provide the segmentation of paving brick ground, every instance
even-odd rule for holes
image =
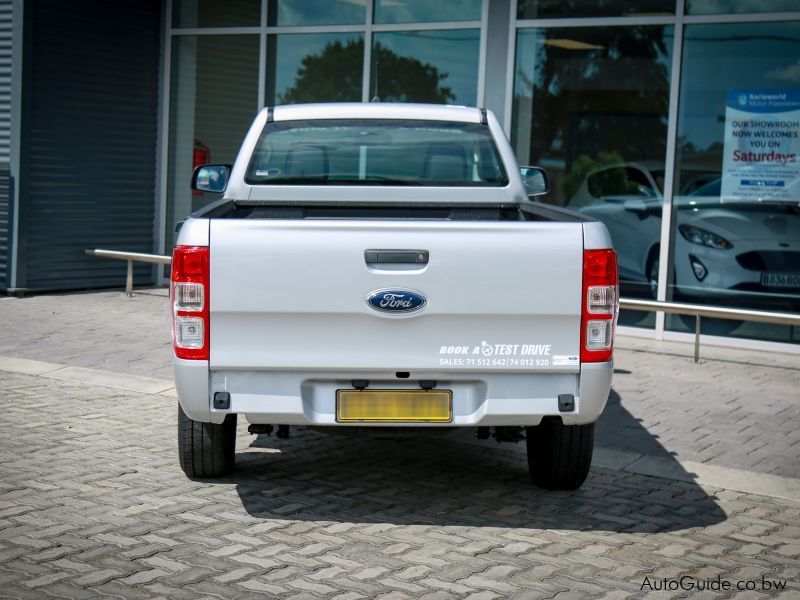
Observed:
[[[249,436],[240,422],[235,475],[217,483],[188,481],[176,466],[175,399],[0,371],[3,413],[0,423],[0,598],[364,598],[441,598],[636,597],[666,578],[687,577],[754,583],[755,591],[714,593],[703,597],[764,597],[762,581],[788,580],[784,598],[800,597],[800,502],[704,487],[691,482],[594,467],[584,488],[574,493],[545,492],[530,485],[523,455],[504,446],[477,447],[450,436],[399,441],[330,436],[298,428],[290,440]],[[599,427],[598,443],[604,448],[800,477],[800,381],[793,357],[725,351],[700,366],[690,365],[679,347],[622,339],[611,401]],[[129,300],[117,292],[0,299],[0,354],[151,377],[170,378],[168,304],[161,292]]]
[[[290,440],[248,436],[240,423],[236,474],[217,483],[188,481],[176,465],[174,400],[11,373],[0,373],[5,415],[0,424],[0,598],[84,598],[105,596],[127,598],[456,598],[623,597],[640,595],[643,582],[683,576],[740,581],[789,580],[784,597],[800,595],[800,503],[717,490],[704,490],[694,484],[595,468],[583,489],[573,493],[544,492],[531,486],[521,454],[434,438],[403,442],[342,438],[300,429]]]
[[[166,290],[137,292],[136,297],[128,298],[118,291],[105,292],[40,295],[20,298],[0,297],[0,323],[2,327],[0,354],[137,375],[168,379],[172,379],[171,358],[171,338],[169,303]]]

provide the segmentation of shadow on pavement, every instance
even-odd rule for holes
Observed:
[[[518,528],[624,532],[665,532],[712,525],[727,518],[712,497],[694,483],[594,467],[582,488],[573,492],[554,492],[536,488],[529,480],[525,452],[504,450],[507,444],[489,448],[456,441],[449,434],[433,437],[390,439],[325,434],[295,426],[289,440],[262,435],[254,438],[249,451],[237,454],[237,471],[226,482],[235,484],[244,507],[251,516],[267,519],[452,526]],[[619,396],[613,390],[600,432],[603,442],[616,439],[622,447],[635,446],[637,452],[670,459],[680,468],[669,453],[622,406]]]
[[[596,425],[595,434],[595,442],[597,446],[652,456],[669,458],[674,461],[673,455],[663,447],[656,437],[641,425],[640,420],[632,415],[623,405],[618,393],[613,388],[609,396],[605,410]]]

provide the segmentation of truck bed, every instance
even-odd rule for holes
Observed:
[[[336,202],[328,204],[323,202],[305,203],[288,201],[260,202],[240,202],[224,199],[211,204],[191,215],[195,218],[226,219],[339,219],[420,220],[483,221],[585,222],[595,221],[591,217],[566,209],[536,202],[521,204],[457,204],[437,202],[419,203],[353,201],[349,203]]]

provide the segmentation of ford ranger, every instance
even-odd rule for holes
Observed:
[[[525,432],[532,482],[548,489],[575,489],[586,479],[592,456],[594,424],[603,410],[610,390],[614,332],[618,309],[617,261],[607,229],[599,221],[531,199],[547,190],[546,174],[535,167],[519,167],[500,125],[490,111],[468,107],[373,103],[281,106],[262,110],[249,130],[234,165],[199,165],[191,179],[194,190],[224,192],[223,197],[182,222],[172,260],[171,288],[180,465],[189,477],[219,477],[233,470],[237,415],[244,415],[254,432],[296,425],[335,430],[345,428],[429,429],[466,427]]]

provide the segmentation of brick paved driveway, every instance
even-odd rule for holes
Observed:
[[[611,597],[640,596],[645,576],[653,583],[667,577],[723,578],[732,582],[789,580],[785,598],[800,596],[800,502],[727,490],[661,476],[656,477],[594,466],[585,487],[574,493],[543,492],[531,486],[519,448],[467,443],[457,435],[400,441],[329,436],[298,428],[290,440],[249,436],[240,422],[235,475],[216,483],[188,481],[176,466],[175,399],[0,370],[3,410],[0,422],[0,597],[266,598],[463,598]],[[745,376],[742,362],[708,361],[709,371],[686,371],[685,357],[620,351],[615,393],[600,434],[603,449],[674,461],[673,452],[705,464],[722,465],[750,427],[750,439],[765,439],[774,426],[784,441],[767,441],[787,459],[746,464],[758,471],[791,475],[797,453],[796,370],[777,364],[754,367]],[[169,347],[159,335],[163,298],[139,296],[127,326],[118,302],[119,296],[89,295],[0,301],[0,319],[5,335],[1,353],[73,364],[93,352],[90,367],[160,377],[159,354]],[[761,403],[746,397],[751,376],[771,391]],[[706,597],[767,597],[759,591],[738,594],[733,591]],[[704,450],[718,443],[722,452],[704,460]],[[713,443],[694,446],[700,432]],[[123,346],[130,352],[102,352]]]
[[[107,595],[126,598],[271,597],[441,597],[548,597],[560,592],[594,596],[637,593],[645,575],[656,578],[686,575],[744,580],[767,578],[795,580],[794,593],[800,593],[800,504],[698,487],[691,483],[595,469],[584,488],[574,493],[543,492],[530,486],[520,453],[478,448],[444,438],[388,443],[328,436],[305,430],[289,440],[248,436],[240,425],[236,476],[219,483],[189,482],[175,465],[175,402],[165,397],[129,393],[2,372],[5,412],[0,431],[0,596],[77,598]]]

